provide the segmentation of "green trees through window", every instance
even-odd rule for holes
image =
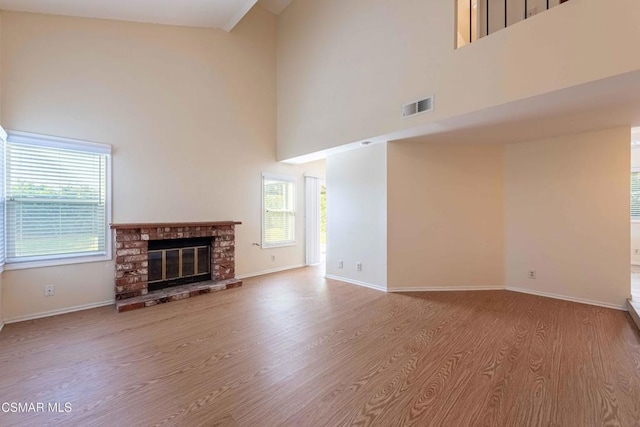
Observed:
[[[61,147],[40,138],[38,143],[24,143],[18,137],[15,141],[9,134],[5,155],[6,179],[6,216],[5,220],[7,261],[14,262],[88,255],[105,255],[107,251],[107,180],[108,154],[91,149],[87,150],[80,144]]]
[[[295,183],[292,179],[285,177],[279,177],[265,174],[263,177],[263,225],[262,223],[263,234],[262,247],[272,247],[288,245],[295,243],[295,218],[296,214],[295,205],[295,194],[296,188]]]
[[[640,220],[640,171],[631,171],[631,204],[630,215],[632,220]]]

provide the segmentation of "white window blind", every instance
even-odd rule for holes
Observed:
[[[632,220],[640,220],[640,171],[631,171],[631,208],[630,215]]]
[[[263,226],[262,247],[264,248],[291,245],[295,243],[295,227],[296,221],[295,196],[296,188],[294,178],[276,176],[263,174]]]
[[[5,244],[5,202],[4,181],[5,147],[7,135],[2,127],[0,127],[0,267],[4,265],[6,257]]]
[[[107,255],[107,187],[108,149],[95,144],[39,136],[35,138],[10,135],[6,147],[6,224],[7,262],[14,262],[101,255]]]

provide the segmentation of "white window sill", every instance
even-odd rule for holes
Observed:
[[[640,223],[640,219],[638,220],[632,220],[629,222],[634,223]]]
[[[112,257],[109,255],[99,255],[97,256],[92,256],[76,257],[52,259],[20,262],[9,262],[4,265],[4,271],[36,268],[69,265],[85,263],[111,261]]]
[[[262,247],[262,249],[267,249],[278,248],[287,247],[296,246],[296,243],[294,242],[286,242],[288,243],[276,244],[271,244],[267,245],[263,244]]]

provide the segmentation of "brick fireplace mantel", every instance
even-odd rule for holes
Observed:
[[[119,229],[156,228],[167,228],[165,227],[173,228],[196,227],[215,227],[235,225],[241,225],[243,222],[231,221],[219,221],[215,222],[192,222],[170,223],[136,223],[110,224],[110,228],[115,230]]]
[[[213,222],[151,223],[130,223],[109,225],[114,231],[115,274],[115,298],[118,311],[126,311],[176,300],[224,289],[240,286],[242,282],[235,279],[235,226],[242,223],[235,221],[218,221]],[[148,289],[149,273],[148,250],[150,241],[174,239],[209,238],[211,238],[210,254],[211,258],[211,280],[183,286],[173,287],[151,292]]]

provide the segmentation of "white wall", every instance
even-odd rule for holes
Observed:
[[[505,176],[506,283],[508,287],[539,293],[593,302],[622,308],[630,294],[629,257],[629,190],[630,128],[617,128],[603,131],[508,145],[505,152],[506,165]],[[537,279],[528,279],[528,270],[536,270]]]
[[[634,250],[636,249],[640,250],[640,222],[635,222],[631,222],[631,263],[635,265],[640,265],[640,254],[636,255],[634,254]],[[631,167],[640,168],[640,147],[635,146],[631,150]]]
[[[2,65],[2,121],[5,128],[107,143],[113,145],[113,221],[117,223],[228,220],[243,221],[237,228],[236,271],[240,276],[304,263],[303,204],[303,174],[307,172],[323,176],[324,162],[294,167],[276,163],[276,17],[261,8],[254,8],[231,33],[215,30],[30,14],[3,12],[0,44]],[[2,295],[3,317],[10,320],[73,307],[102,303],[113,298],[113,264],[108,262],[69,266],[4,272]],[[298,178],[298,245],[291,247],[262,250],[251,245],[261,240],[261,172],[291,175]],[[44,284],[55,284],[55,297],[44,298]]]
[[[355,262],[388,259],[387,290],[508,288],[515,290],[621,308],[630,292],[629,277],[629,128],[618,128],[502,146],[496,145],[435,144],[417,140],[388,142],[386,153],[387,177],[386,192],[380,188],[385,182],[383,154],[372,151],[377,146],[344,153],[327,158],[329,237],[327,273],[348,279],[373,282],[354,269]],[[371,253],[375,248],[382,249],[383,230],[387,232],[387,253]],[[387,215],[387,230],[375,221]],[[338,260],[345,260],[345,272],[336,268]],[[528,279],[529,270],[536,270],[536,279]],[[387,193],[387,206],[380,198]]]
[[[432,144],[424,140],[392,142],[388,144],[388,289],[480,289],[504,287],[504,147],[499,145]]]
[[[462,48],[455,50],[455,1],[324,0],[295,0],[278,18],[278,158],[285,159],[450,118],[588,82],[640,69],[640,56],[621,52],[635,52],[640,41],[637,24],[640,20],[640,3],[636,0],[573,0]],[[400,116],[400,105],[432,94],[436,97],[434,112],[405,119]]]
[[[357,282],[381,289],[386,289],[387,285],[387,144],[378,144],[330,156],[326,159],[327,177],[327,275]],[[363,265],[362,271],[356,271],[356,265],[360,261]],[[343,269],[337,268],[340,260],[345,264]]]

